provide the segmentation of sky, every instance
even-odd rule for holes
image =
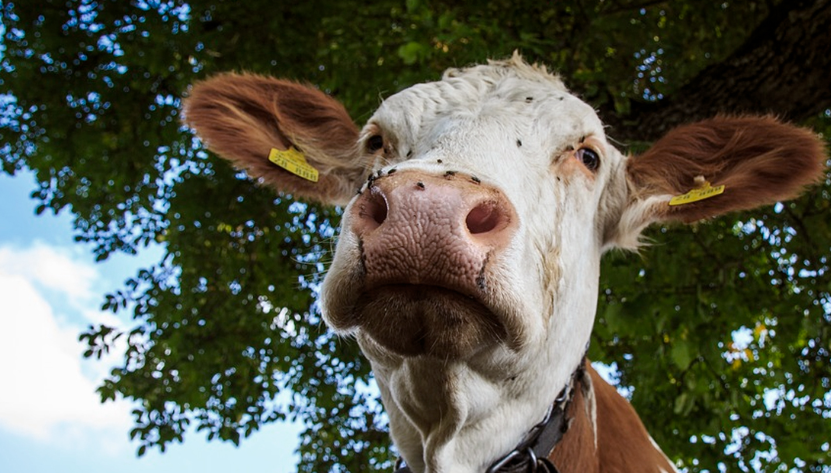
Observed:
[[[36,187],[31,173],[19,173],[13,178],[0,173],[0,340],[0,470],[4,473],[147,472],[159,473],[197,471],[204,473],[236,471],[293,472],[298,459],[296,452],[301,424],[278,422],[266,426],[236,447],[229,443],[207,442],[202,433],[191,432],[182,444],[172,444],[163,455],[153,448],[141,459],[136,456],[138,444],[129,440],[129,432],[132,427],[131,406],[125,399],[101,405],[95,389],[109,370],[119,362],[118,353],[101,360],[84,360],[78,336],[88,325],[102,322],[116,326],[126,326],[128,315],[100,311],[103,295],[117,288],[138,269],[159,260],[161,248],[151,248],[134,257],[119,255],[95,264],[91,248],[74,242],[70,213],[34,215],[36,202],[28,197]]]

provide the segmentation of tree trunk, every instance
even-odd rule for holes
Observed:
[[[720,114],[773,114],[783,119],[797,122],[816,115],[831,106],[831,0],[801,1],[786,0],[772,10],[770,15],[759,25],[744,44],[722,62],[709,66],[668,98],[657,102],[634,102],[628,115],[620,117],[609,111],[610,104],[601,107],[602,114],[611,127],[610,136],[621,141],[654,141],[674,126]]]

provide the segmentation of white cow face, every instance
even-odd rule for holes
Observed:
[[[355,333],[366,351],[373,354],[424,355],[453,359],[497,352],[535,352],[552,343],[568,345],[575,365],[590,335],[597,292],[598,270],[607,217],[604,195],[614,172],[621,172],[623,157],[607,143],[602,124],[592,108],[569,93],[558,78],[522,63],[505,63],[449,72],[441,82],[417,85],[387,99],[362,130],[358,148],[373,165],[369,179],[347,207],[334,260],[322,290],[325,319],[336,330]]]

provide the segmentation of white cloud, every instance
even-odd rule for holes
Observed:
[[[96,270],[93,266],[74,260],[69,253],[41,243],[36,243],[31,247],[23,250],[8,246],[0,248],[0,265],[5,273],[17,274],[44,287],[61,293],[74,303],[82,303],[92,297],[92,286],[97,276]]]
[[[38,243],[23,249],[0,245],[0,379],[4,380],[0,393],[0,426],[14,433],[48,442],[102,441],[111,446],[114,437],[121,439],[120,444],[127,445],[126,436],[131,423],[129,403],[123,402],[101,404],[95,389],[100,379],[100,373],[115,360],[106,360],[89,369],[92,362],[82,360],[83,347],[78,340],[79,333],[91,319],[117,321],[111,314],[103,314],[96,309],[102,296],[95,288],[100,278],[97,268],[74,257],[69,253]]]

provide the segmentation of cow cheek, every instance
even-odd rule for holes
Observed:
[[[350,331],[358,325],[359,319],[355,309],[355,295],[359,288],[359,284],[364,278],[364,271],[360,261],[360,250],[353,238],[344,237],[339,243],[331,266],[322,284],[320,300],[324,320],[331,329],[342,334]]]

